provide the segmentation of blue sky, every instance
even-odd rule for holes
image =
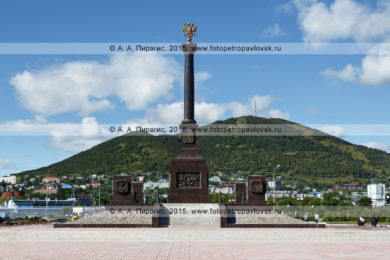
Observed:
[[[145,42],[149,43],[186,42],[181,29],[182,23],[190,21],[198,24],[198,32],[193,42],[224,43],[300,43],[305,44],[346,42],[356,44],[363,42],[376,43],[379,54],[342,55],[221,55],[195,55],[196,81],[197,121],[202,124],[234,116],[253,114],[254,100],[258,107],[258,116],[266,115],[268,107],[272,117],[280,117],[307,125],[326,125],[322,129],[355,143],[390,151],[390,139],[388,133],[381,135],[367,133],[349,135],[351,124],[390,124],[389,112],[390,56],[379,53],[385,48],[381,44],[390,40],[390,1],[363,1],[343,0],[321,1],[296,0],[290,1],[197,1],[193,3],[178,1],[54,1],[5,1],[0,6],[0,43],[94,43]],[[114,56],[108,55],[37,55],[22,54],[18,55],[0,55],[0,175],[41,167],[64,159],[105,140],[102,136],[108,125],[118,125],[127,123],[175,125],[181,121],[183,55],[143,55],[135,54]],[[90,131],[82,132],[84,126]]]

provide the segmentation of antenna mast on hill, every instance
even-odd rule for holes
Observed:
[[[255,100],[254,109],[254,113],[255,111],[254,115],[256,118],[256,111],[257,113],[256,108],[256,102]]]

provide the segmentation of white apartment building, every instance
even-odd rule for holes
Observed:
[[[16,184],[16,176],[7,176],[5,177],[0,177],[0,183],[2,182],[10,184]]]
[[[371,184],[367,185],[367,195],[372,201],[372,206],[385,206],[386,204],[385,189],[385,185],[383,184]]]

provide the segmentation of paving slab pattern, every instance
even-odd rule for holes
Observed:
[[[379,258],[386,259],[390,254],[390,228],[362,228],[352,227],[317,229],[259,229],[255,228],[243,229],[194,228],[158,229],[147,228],[63,229],[55,229],[50,225],[32,225],[26,226],[0,227],[0,259],[272,259],[368,259]]]

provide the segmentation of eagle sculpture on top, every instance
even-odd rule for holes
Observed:
[[[196,25],[191,23],[188,23],[183,25],[183,31],[186,38],[187,36],[187,43],[192,43],[191,40],[192,37],[195,36],[196,36],[197,27]]]

